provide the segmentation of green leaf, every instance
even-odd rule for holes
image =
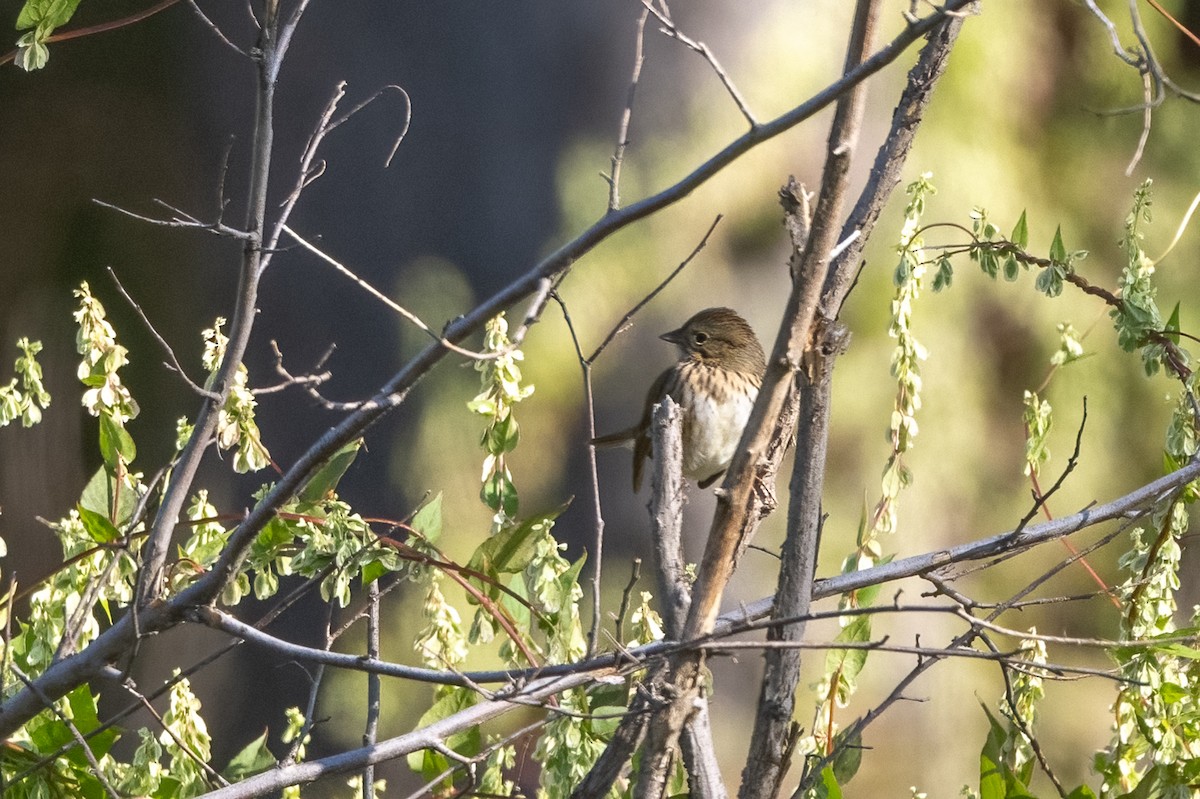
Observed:
[[[361,572],[361,582],[364,587],[368,585],[391,571],[380,560],[372,560],[364,565]]]
[[[1122,795],[1121,799],[1161,799],[1165,797],[1177,795],[1174,790],[1177,786],[1168,769],[1165,765],[1160,764],[1153,767],[1143,775],[1135,789],[1126,794]]]
[[[132,462],[136,456],[136,449],[133,439],[125,429],[113,421],[110,416],[102,413],[99,418],[99,443],[102,456],[107,467],[112,471],[116,471],[120,462],[127,464]]]
[[[1050,249],[1049,258],[1057,263],[1066,263],[1068,259],[1067,252],[1061,236],[1061,225],[1056,230]]]
[[[1019,275],[1019,264],[1014,256],[1010,255],[1004,260],[1003,270],[1003,274],[1006,281],[1011,282],[1015,281]]]
[[[953,268],[950,259],[944,256],[938,261],[938,265],[933,282],[933,290],[935,293],[950,287],[953,277]]]
[[[842,675],[842,679],[852,683],[857,677],[865,663],[868,653],[865,649],[852,649],[836,648],[829,651],[826,660],[826,672],[831,673],[836,670]],[[834,640],[839,643],[867,643],[871,638],[871,625],[869,615],[863,614],[855,618],[842,629]]]
[[[115,492],[116,479],[102,467],[96,471],[83,490],[79,505],[112,520],[118,528],[125,526],[131,518],[137,503],[137,497],[132,489],[123,485],[119,493]],[[113,504],[114,493],[117,500],[114,513]]]
[[[1035,288],[1040,292],[1051,298],[1059,296],[1062,292],[1063,288],[1063,277],[1059,266],[1053,265],[1042,270],[1039,274],[1035,282]]]
[[[411,526],[426,539],[431,542],[436,541],[441,534],[443,524],[442,505],[442,493],[440,492],[417,511],[411,522]]]
[[[422,715],[414,729],[421,729],[474,705],[478,701],[475,692],[466,689],[454,688],[449,691],[437,701]],[[407,759],[409,767],[429,782],[447,770],[450,765],[446,757],[439,752],[431,750],[421,750],[408,755]],[[443,741],[447,747],[467,757],[472,757],[480,751],[482,740],[480,728],[476,726],[464,732],[451,735]]]
[[[19,31],[41,26],[48,29],[42,37],[48,36],[53,29],[62,25],[69,21],[79,4],[80,0],[28,0],[19,13],[15,27]]]
[[[883,586],[884,585],[880,583],[859,589],[855,593],[858,606],[863,607],[874,605],[875,601]],[[874,561],[876,566],[882,566],[891,562],[895,557],[895,553],[890,553]]]
[[[822,771],[821,776],[821,782],[817,789],[818,795],[830,799],[842,799],[843,794],[837,781],[833,768],[827,765]]]
[[[255,739],[234,756],[222,772],[223,776],[231,782],[236,782],[276,766],[276,760],[267,746],[267,734],[265,730],[262,735]]]
[[[1180,339],[1179,334],[1180,328],[1180,305],[1177,301],[1164,329],[1168,333],[1168,337],[1174,344],[1178,344]]]
[[[1162,684],[1159,693],[1165,703],[1170,704],[1176,703],[1185,698],[1190,696],[1190,692],[1175,683],[1166,682]]]
[[[1007,793],[1003,771],[1003,748],[1008,736],[1006,731],[997,721],[984,705],[984,711],[989,721],[989,733],[980,754],[980,772],[979,795],[980,799],[1006,799]]]
[[[494,455],[499,455],[512,451],[519,444],[520,432],[519,426],[512,413],[508,413],[503,419],[498,420],[485,431],[484,438],[484,446],[487,452]]]
[[[40,725],[30,733],[30,739],[39,754],[48,754],[54,752],[65,744],[74,741],[74,737],[63,722],[56,718],[46,723]]]
[[[1071,791],[1067,796],[1067,799],[1097,799],[1095,794],[1087,785],[1082,785]]]
[[[360,438],[346,444],[331,456],[327,462],[309,479],[299,493],[300,500],[307,502],[317,502],[328,498],[335,493],[337,485],[356,457],[364,441]]]
[[[518,498],[515,487],[511,480],[511,474],[508,469],[494,471],[482,485],[480,495],[482,501],[494,511],[501,512],[510,517],[515,516],[518,510]]]
[[[840,734],[835,740],[835,745],[837,752],[832,763],[833,771],[839,785],[846,784],[855,776],[861,764],[863,747],[860,735],[856,734],[848,739]]]
[[[592,733],[604,740],[609,740],[622,720],[628,713],[626,705],[615,705],[613,706],[594,706],[591,711],[592,716],[590,721]]]
[[[1028,231],[1026,214],[1025,210],[1023,210],[1009,239],[1019,247],[1023,249],[1028,246]]]
[[[980,799],[1035,799],[1021,780],[1004,762],[1004,748],[1009,736],[1004,726],[1000,724],[986,706],[980,703],[989,721],[989,734],[980,755]]]
[[[548,512],[530,518],[516,525],[500,531],[482,543],[476,550],[469,562],[469,568],[492,575],[519,573],[529,564],[536,553],[536,544],[546,524],[551,523],[568,508],[569,502]]]
[[[93,696],[87,684],[78,687],[68,694],[67,698],[72,711],[72,720],[78,731],[86,736],[101,726],[97,711],[97,698]],[[87,739],[89,747],[96,757],[103,757],[120,736],[116,729],[111,728],[96,733]],[[89,765],[84,757],[84,766]]]
[[[85,529],[93,540],[99,543],[108,543],[120,539],[120,533],[106,515],[88,509],[79,504],[76,508]]]
[[[994,279],[997,275],[999,270],[999,265],[997,257],[994,251],[990,247],[980,251],[980,265],[983,272],[990,277]]]
[[[48,49],[36,36],[34,32],[29,32],[18,39],[18,55],[15,63],[20,69],[26,72],[30,72],[42,69],[48,61],[49,54]]]

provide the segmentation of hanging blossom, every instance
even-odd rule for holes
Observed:
[[[262,440],[255,419],[256,400],[248,387],[248,372],[244,364],[239,364],[233,376],[229,393],[224,405],[219,412],[217,428],[217,443],[221,450],[236,449],[234,457],[234,471],[243,473],[260,470],[270,463],[270,455]],[[227,321],[222,317],[217,317],[213,327],[203,331],[204,347],[202,363],[209,372],[209,389],[224,355],[229,339],[220,330]]]
[[[78,327],[76,340],[77,350],[83,357],[77,371],[79,379],[90,388],[82,396],[82,403],[92,416],[106,415],[120,427],[138,415],[139,407],[126,386],[122,384],[118,371],[128,363],[128,350],[116,342],[114,329],[108,321],[102,304],[91,293],[86,280],[74,293],[81,303],[73,315]]]

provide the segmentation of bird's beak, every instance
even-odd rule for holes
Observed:
[[[660,339],[681,347],[685,344],[686,340],[683,327],[660,335]]]

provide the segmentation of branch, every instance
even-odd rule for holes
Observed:
[[[169,552],[171,535],[179,518],[205,450],[215,434],[219,412],[233,385],[233,379],[243,359],[257,312],[257,296],[262,267],[266,259],[262,245],[267,213],[267,198],[273,143],[275,75],[287,49],[286,41],[278,40],[277,18],[270,12],[264,22],[259,41],[257,110],[252,138],[252,162],[244,229],[250,236],[243,251],[237,294],[225,354],[209,386],[218,397],[204,399],[193,424],[193,432],[183,449],[165,487],[160,506],[144,546],[134,601],[139,609],[162,597],[165,566]]]
[[[794,264],[792,289],[753,411],[720,489],[707,544],[695,584],[684,635],[687,640],[708,634],[715,624],[718,606],[738,559],[763,517],[774,508],[773,483],[785,448],[778,445],[793,436],[797,401],[795,376],[812,341],[818,305],[847,190],[850,159],[854,151],[865,104],[865,84],[859,84],[839,97],[832,123],[820,194],[803,256]],[[702,677],[702,654],[691,653],[671,659],[670,704],[652,720],[643,751],[638,790],[640,796],[657,795],[661,787],[650,782],[689,717]],[[847,49],[844,72],[852,73],[865,59],[878,14],[880,0],[858,0]]]
[[[644,59],[644,31],[649,11],[644,9],[638,20],[636,30],[634,64],[625,106],[619,127],[618,140],[611,161],[611,170],[606,179],[609,185],[608,211],[613,212],[620,207],[619,181],[625,153],[629,143],[629,129],[632,118],[634,101]]]
[[[595,674],[581,674],[566,677],[535,680],[521,690],[494,700],[481,702],[418,730],[353,750],[328,757],[280,767],[249,778],[236,784],[203,795],[204,799],[248,799],[277,792],[289,786],[306,784],[328,776],[362,770],[368,766],[396,759],[423,749],[439,749],[450,736],[475,727],[530,702],[539,702],[596,679]]]
[[[832,358],[847,341],[835,339],[824,342],[830,350],[810,349],[810,366],[800,372],[802,405],[789,503],[788,526],[773,614],[782,617],[802,617],[809,612],[820,534],[821,508],[830,404]],[[837,316],[873,227],[895,186],[936,81],[941,76],[962,21],[954,17],[933,33],[910,73],[870,178],[840,233],[844,239],[860,233],[833,261],[822,297],[821,318],[832,321]],[[786,755],[793,732],[793,719],[802,652],[784,649],[767,655],[756,719],[739,795],[744,799],[763,799],[776,796],[788,765]],[[807,210],[803,190],[783,191],[795,253],[802,251],[808,227],[802,215]],[[803,638],[804,624],[772,629],[772,638],[785,641]],[[836,329],[822,325],[822,336],[836,335]]]
[[[678,405],[668,395],[654,410],[651,427],[653,458],[650,510],[658,590],[668,638],[681,640],[691,599],[686,573],[681,534],[685,496],[682,469],[683,450],[681,413]],[[689,794],[696,799],[723,799],[726,795],[713,742],[707,698],[702,695],[696,698],[695,713],[685,726],[680,743],[689,782]],[[656,782],[665,782],[670,775],[666,773],[655,777]]]
[[[663,10],[656,9],[650,0],[642,0],[643,5],[662,25],[661,32],[679,42],[689,49],[704,57],[752,129],[759,125],[741,94],[706,44],[693,40],[681,32],[667,10],[666,2],[659,0]]]
[[[379,675],[373,674],[368,676],[367,707],[367,719],[363,739],[363,746],[368,749],[376,744],[381,706],[381,687]],[[368,587],[369,605],[367,620],[367,657],[374,659],[379,658],[380,642],[380,593],[378,580],[373,580]],[[362,799],[374,799],[375,795],[374,779],[375,773],[374,765],[370,764],[363,769],[362,780]]]
[[[689,587],[684,572],[685,564],[681,537],[684,495],[682,475],[682,426],[680,407],[668,396],[654,408],[651,426],[653,464],[650,502],[651,536],[654,551],[658,594],[668,639],[683,640],[683,630],[691,600]]]
[[[117,287],[120,293],[134,310],[153,337],[164,351],[169,359],[168,368],[174,370],[187,384],[192,390],[200,396],[215,400],[219,398],[215,393],[207,390],[192,380],[179,362],[170,346],[150,321],[142,308],[132,297],[116,275],[112,268],[108,266],[107,271]]]

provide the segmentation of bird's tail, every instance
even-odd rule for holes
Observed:
[[[632,448],[639,431],[637,427],[632,427],[624,430],[608,434],[597,436],[589,441],[592,445],[603,448],[616,447]]]

